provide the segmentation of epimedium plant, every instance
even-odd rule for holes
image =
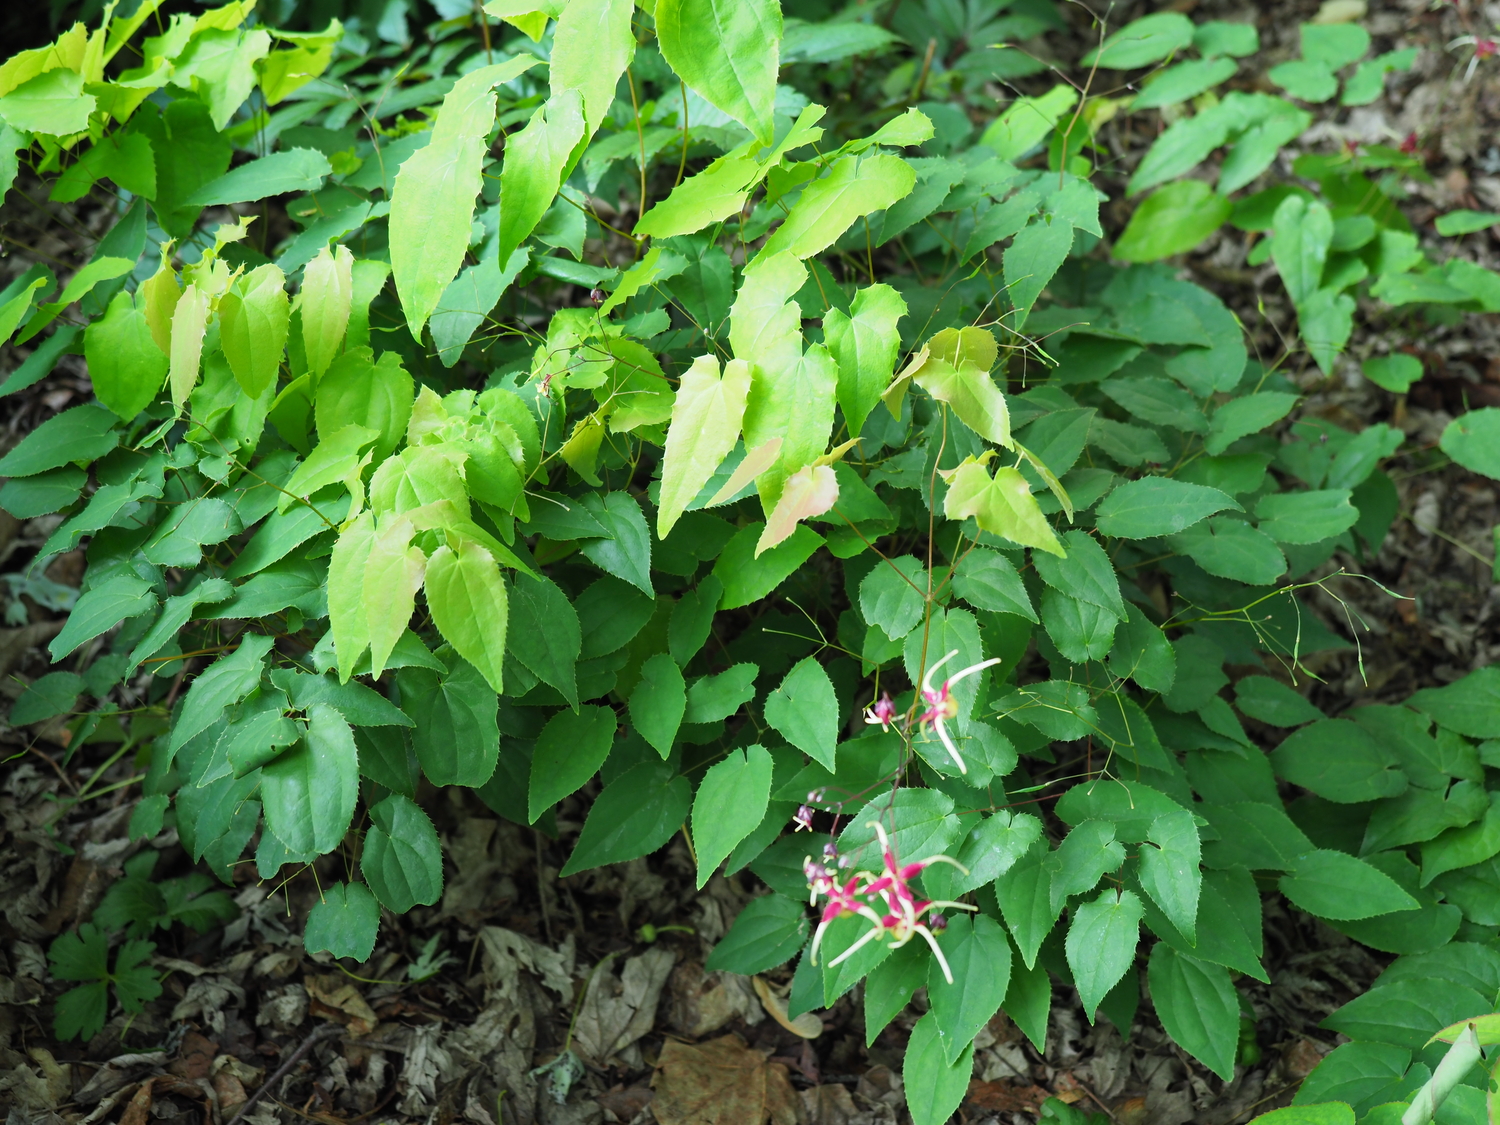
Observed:
[[[355,31],[283,32],[259,25],[248,2],[154,23],[149,1],[0,66],[9,185],[23,157],[59,201],[112,192],[119,220],[64,288],[40,265],[0,293],[0,327],[35,347],[0,393],[28,386],[81,346],[98,399],[49,419],[0,461],[0,502],[17,517],[59,516],[32,569],[86,542],[84,585],[50,653],[61,664],[17,701],[26,722],[78,711],[71,740],[136,754],[134,837],[174,827],[187,850],[227,883],[240,863],[280,882],[338,851],[349,877],[318,889],[305,948],[368,959],[381,918],[440,898],[443,847],[417,800],[424,784],[468,786],[499,815],[555,835],[558,804],[592,795],[563,876],[689,840],[700,879],[747,870],[766,883],[713,953],[709,967],[756,974],[793,961],[791,1017],[861,988],[870,1041],[925,987],[903,1068],[915,1120],[942,1122],[964,1096],[977,1032],[1002,1007],[1040,1047],[1056,979],[1127,1033],[1143,990],[1172,1039],[1222,1078],[1233,1077],[1249,1008],[1235,980],[1262,979],[1261,896],[1270,892],[1399,961],[1329,1024],[1348,1035],[1300,1096],[1367,1109],[1411,1097],[1438,1064],[1429,1034],[1495,1007],[1499,835],[1486,766],[1500,767],[1500,686],[1488,670],[1409,701],[1329,719],[1278,677],[1227,673],[1269,660],[1300,681],[1308,654],[1349,647],[1298,600],[1322,565],[1377,550],[1398,510],[1383,462],[1403,435],[1298,419],[1289,362],[1251,359],[1234,313],[1161,260],[1195,247],[1228,220],[1279,268],[1312,361],[1328,372],[1351,334],[1354,289],[1432,317],[1491,306],[1494,276],[1470,263],[1427,260],[1381,174],[1419,170],[1399,151],[1300,158],[1293,183],[1267,183],[1279,150],[1311,122],[1291,100],[1215,90],[1257,46],[1253,28],[1162,13],[1103,35],[1080,79],[1013,100],[981,131],[941,90],[982,110],[981,80],[1041,73],[1020,49],[961,46],[1066,27],[1047,4],[932,5],[946,49],[886,74],[876,121],[815,102],[820,72],[858,83],[858,64],[926,26],[910,2],[890,22],[786,20],[774,0],[717,8],[710,0],[491,2],[482,46],[452,21],[399,69],[368,68]],[[1360,99],[1402,63],[1347,27],[1307,31],[1300,63],[1272,78],[1303,101]],[[1138,111],[1174,114],[1126,187],[1150,194],[1108,243],[1093,160],[1112,119]],[[59,1029],[90,1034],[104,1023],[109,982],[128,1006],[148,998],[137,937],[110,964],[97,927],[53,951],[89,992]],[[195,884],[178,895],[113,894],[99,925],[209,924],[224,905]],[[1092,79],[1107,71],[1150,71],[1131,100],[1093,95]],[[248,207],[275,198],[297,228],[274,244]],[[1291,731],[1270,755],[1249,739],[1240,716]],[[1365,368],[1377,382],[1417,376],[1395,355]],[[1484,449],[1479,411],[1445,448]],[[1226,144],[1215,185],[1190,173]]]

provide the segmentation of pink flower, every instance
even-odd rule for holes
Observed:
[[[813,811],[807,804],[801,804],[793,816],[792,821],[795,826],[794,831],[811,830],[812,824]]]
[[[1449,49],[1461,46],[1470,46],[1473,51],[1466,72],[1464,81],[1467,83],[1471,80],[1480,61],[1495,57],[1500,51],[1500,44],[1495,39],[1465,35],[1452,40],[1448,45]]]
[[[884,731],[888,731],[896,716],[895,705],[887,692],[882,692],[880,699],[873,703],[864,713],[864,720],[867,725],[880,725]]]
[[[961,773],[967,774],[967,768],[946,729],[945,722],[958,717],[958,702],[951,695],[951,687],[963,679],[1002,662],[1001,658],[992,658],[962,669],[943,681],[941,688],[935,691],[931,685],[933,673],[958,654],[959,650],[955,649],[927,669],[922,682],[922,697],[928,707],[916,720],[923,726],[930,724],[935,727],[943,744]]]
[[[966,870],[949,856],[936,855],[914,863],[901,864],[882,825],[877,821],[871,821],[882,847],[883,872],[878,876],[862,871],[841,886],[833,877],[833,871],[808,859],[804,864],[814,901],[820,893],[828,899],[815,934],[811,952],[814,964],[823,937],[832,921],[839,917],[856,913],[872,922],[872,928],[829,963],[836,965],[847,959],[870,941],[883,939],[887,934],[894,936],[893,948],[898,948],[919,935],[930,945],[949,983],[953,982],[951,971],[929,925],[923,922],[923,916],[940,907],[973,911],[975,907],[955,902],[919,900],[908,882],[932,863],[945,862]],[[878,913],[872,904],[884,906],[884,913]]]

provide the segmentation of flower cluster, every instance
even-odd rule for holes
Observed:
[[[953,902],[918,899],[908,882],[932,863],[945,862],[966,870],[952,858],[940,854],[914,863],[901,864],[881,823],[871,822],[882,846],[883,870],[879,875],[862,870],[843,882],[841,872],[849,860],[837,855],[832,843],[825,848],[823,864],[808,857],[804,864],[813,906],[821,896],[826,900],[811,948],[812,964],[816,964],[817,953],[829,925],[838,917],[857,913],[871,922],[871,929],[829,963],[836,966],[871,941],[893,936],[896,949],[919,935],[929,944],[949,984],[954,983],[951,971],[932,931],[943,928],[941,916],[931,913],[938,908],[974,910],[974,906]]]
[[[962,774],[967,774],[967,767],[948,732],[945,724],[959,715],[959,707],[951,692],[951,687],[964,679],[1002,662],[1001,658],[988,659],[964,668],[945,679],[939,689],[932,688],[933,674],[960,653],[955,649],[928,668],[923,678],[921,693],[925,708],[916,718],[917,725],[934,727],[948,752]],[[895,708],[888,694],[883,694],[880,700],[867,709],[864,716],[866,724],[882,726],[887,731],[896,719]]]

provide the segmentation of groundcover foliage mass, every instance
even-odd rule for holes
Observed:
[[[1411,1098],[1448,1048],[1428,1036],[1493,1007],[1500,980],[1500,801],[1500,671],[1330,719],[1277,677],[1229,677],[1225,666],[1276,665],[1299,682],[1305,654],[1348,646],[1298,600],[1304,577],[1336,555],[1356,565],[1381,545],[1398,505],[1382,465],[1403,435],[1300,419],[1288,364],[1334,370],[1362,297],[1434,319],[1500,308],[1500,278],[1466,260],[1430,261],[1397,205],[1399,177],[1423,174],[1412,156],[1380,146],[1276,164],[1321,101],[1367,104],[1410,53],[1375,56],[1357,25],[1305,26],[1301,57],[1270,72],[1286,96],[1223,88],[1258,45],[1253,27],[1161,13],[1111,29],[1063,80],[1011,43],[1069,27],[1042,1],[901,4],[893,21],[794,18],[773,0],[492,2],[482,44],[463,13],[438,26],[404,71],[371,71],[359,27],[278,31],[244,2],[164,20],[149,0],[0,65],[0,184],[28,165],[60,202],[109,192],[119,220],[65,286],[40,264],[0,293],[0,328],[36,348],[0,391],[30,386],[67,350],[85,355],[98,400],[52,417],[0,461],[0,505],[19,517],[62,513],[36,564],[86,543],[84,588],[50,651],[59,665],[16,703],[17,723],[78,711],[73,737],[134,754],[142,775],[134,837],[174,825],[190,854],[227,882],[236,863],[278,880],[337,850],[348,868],[306,920],[306,948],[368,958],[381,918],[440,898],[443,848],[417,798],[423,784],[469,786],[501,816],[554,833],[558,802],[593,795],[564,875],[649,854],[683,831],[706,878],[748,869],[771,889],[743,912],[709,966],[751,974],[796,960],[790,1015],[827,1005],[861,982],[871,1041],[924,984],[930,999],[905,1062],[915,1121],[944,1121],[965,1090],[974,1034],[1002,1007],[1040,1047],[1054,978],[1125,1030],[1143,994],[1180,1047],[1227,1080],[1241,1048],[1240,975],[1262,978],[1261,896],[1270,892],[1399,961],[1327,1024],[1348,1035],[1298,1095],[1377,1114]],[[109,986],[127,1010],[153,995],[143,934],[189,915],[209,923],[230,904],[203,883],[152,885],[142,869],[95,916],[132,934],[111,960],[101,929],[58,939],[54,972],[85,983],[59,1009],[59,1032],[90,1034],[106,1019]],[[1229,223],[1282,278],[1302,337],[1281,359],[1248,356],[1241,324],[1220,299],[1164,263]],[[1136,113],[1169,120],[1127,181],[1133,217],[1117,232],[1101,221],[1101,130]],[[1442,449],[1471,469],[1498,475],[1493,409],[1456,420]],[[1404,391],[1421,365],[1399,353],[1366,365],[1379,386]],[[874,81],[860,68],[918,34],[933,45]],[[815,74],[865,91],[866,108],[818,104]],[[1240,715],[1288,732],[1270,755],[1247,737]],[[276,199],[293,225],[272,238],[262,202]],[[996,79],[1034,91],[996,104]]]

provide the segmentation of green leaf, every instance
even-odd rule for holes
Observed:
[[[11,725],[17,727],[27,726],[72,711],[84,687],[84,678],[72,672],[53,672],[42,676],[28,685],[11,709],[9,719]]]
[[[144,134],[156,153],[173,153],[173,159],[158,161],[156,191],[151,210],[168,234],[180,239],[192,234],[201,209],[184,201],[199,187],[223,174],[228,168],[234,152],[233,146],[214,124],[208,106],[195,97],[173,99],[160,113],[150,102],[136,113],[130,127]]]
[[[1276,727],[1293,727],[1324,718],[1323,713],[1295,690],[1268,676],[1252,675],[1242,679],[1235,685],[1236,705],[1243,714]]]
[[[1124,847],[1116,840],[1114,825],[1100,820],[1086,820],[1071,831],[1048,859],[1047,866],[1051,877],[1050,892],[1052,913],[1056,916],[1070,896],[1086,893],[1095,887],[1104,874],[1117,870],[1125,859]]]
[[[592,137],[608,114],[615,97],[617,83],[634,55],[636,41],[630,25],[634,9],[632,0],[580,0],[563,8],[555,29],[549,67],[551,91],[555,97],[565,91],[577,91],[581,97],[585,123],[584,138]],[[508,81],[515,74],[508,74],[495,82]]]
[[[92,95],[83,93],[84,78],[82,74],[63,66],[54,64],[55,68],[46,71],[15,86],[0,99],[0,119],[17,131],[60,137],[85,131],[98,100]]]
[[[860,433],[869,414],[877,404],[891,381],[900,344],[897,322],[908,313],[904,297],[888,285],[876,284],[862,288],[856,293],[849,314],[831,307],[823,318],[824,342],[838,364],[838,399],[851,435]]]
[[[111,301],[105,316],[90,323],[84,334],[85,356],[96,395],[103,404],[124,419],[131,420],[156,397],[166,377],[168,358],[153,341],[142,304],[122,290]]]
[[[1442,873],[1476,865],[1500,853],[1500,797],[1491,792],[1489,807],[1480,821],[1462,827],[1450,829],[1421,846],[1422,868],[1422,882],[1423,886]]]
[[[1148,976],[1153,1007],[1172,1040],[1226,1081],[1232,1081],[1240,1033],[1240,1003],[1227,969],[1178,952],[1164,942],[1154,945],[1149,959]]]
[[[1319,288],[1334,230],[1332,216],[1327,206],[1320,202],[1310,202],[1298,195],[1289,195],[1277,208],[1273,220],[1273,232],[1271,236],[1271,253],[1289,295],[1299,307]]]
[[[509,594],[509,613],[515,623],[505,632],[505,642],[511,654],[535,676],[561,693],[571,707],[578,703],[576,666],[582,652],[582,636],[580,615],[561,589],[545,575],[533,577],[517,573]],[[641,609],[646,620],[654,610],[654,602],[647,602]],[[607,651],[614,651],[629,641],[628,637]],[[601,579],[622,586],[616,578]],[[632,597],[639,598],[634,590],[626,588]],[[646,623],[643,618],[635,632]]]
[[[1316,1106],[1320,1103],[1337,1100],[1358,1104],[1395,1087],[1406,1073],[1413,1055],[1409,1050],[1383,1043],[1352,1042],[1335,1047],[1303,1082],[1295,1100],[1294,1109]],[[1314,1118],[1309,1125],[1323,1125],[1324,1120],[1341,1123],[1351,1121],[1353,1117]],[[1283,1118],[1274,1125],[1301,1125],[1296,1120]]]
[[[1470,411],[1456,418],[1444,429],[1440,442],[1441,450],[1463,467],[1494,479],[1500,479],[1500,409],[1487,407]]]
[[[873,1044],[888,1024],[906,1008],[916,990],[926,985],[931,957],[927,947],[918,941],[892,950],[890,955],[872,970],[864,982],[864,1021],[867,1046]]]
[[[262,769],[261,786],[267,827],[293,851],[325,854],[338,846],[350,825],[359,793],[358,754],[348,721],[330,706],[318,702],[309,709],[309,723],[300,744]]]
[[[202,185],[183,202],[188,205],[199,207],[258,201],[269,197],[294,193],[309,193],[317,190],[333,169],[324,153],[306,148],[293,148],[250,161]]]
[[[692,832],[698,867],[697,885],[700,889],[733,849],[760,824],[768,805],[773,767],[771,754],[756,744],[744,750],[731,750],[726,758],[708,770],[699,786],[693,805]]]
[[[829,770],[833,770],[837,739],[839,710],[832,683],[821,665],[812,657],[807,657],[792,668],[779,687],[768,696],[765,705],[765,720],[798,748]]]
[[[616,652],[630,642],[645,627],[655,610],[655,602],[624,582],[607,575],[596,580],[585,589],[572,604],[582,633],[579,657],[588,660]],[[520,603],[522,595],[512,589],[512,614],[518,625],[507,637],[514,654],[520,637],[522,609]],[[526,627],[557,629],[558,621],[538,612]],[[683,601],[693,596],[689,591],[674,609],[674,618]],[[558,594],[566,604],[566,595]],[[678,662],[685,665],[687,657]]]
[[[655,596],[651,581],[651,537],[639,502],[627,492],[617,491],[601,495],[594,492],[586,493],[583,499],[587,509],[609,534],[607,538],[585,540],[580,543],[581,552],[604,571],[629,582],[649,596]]]
[[[1024,585],[1013,563],[999,552],[976,547],[966,553],[959,561],[953,575],[953,587],[956,594],[975,607],[986,611],[1019,615],[1034,623],[1040,623]]]
[[[366,834],[360,861],[361,874],[382,905],[398,914],[406,913],[416,905],[432,905],[438,901],[443,889],[442,847],[432,822],[416,804],[403,795],[395,794],[372,806],[369,813],[372,824]]]
[[[1286,557],[1271,537],[1240,519],[1232,517],[1214,517],[1170,538],[1168,542],[1175,551],[1190,558],[1209,574],[1252,585],[1269,586],[1288,569]]]
[[[508,593],[493,555],[476,542],[465,537],[460,539],[456,552],[445,543],[428,559],[425,583],[427,603],[435,624],[459,655],[480,671],[497,694],[503,691],[502,670],[508,618]]]
[[[555,713],[540,732],[533,752],[528,807],[528,816],[533,823],[548,809],[583,786],[598,770],[608,756],[614,742],[617,720],[613,711],[606,707],[584,705],[577,712],[566,710]]]
[[[1153,820],[1147,838],[1151,844],[1141,846],[1139,876],[1142,887],[1173,924],[1189,941],[1196,942],[1196,920],[1198,915],[1202,878],[1199,866],[1201,847],[1198,829],[1191,813],[1183,810],[1160,815]]]
[[[668,631],[668,646],[673,657],[683,668],[700,651],[712,633],[713,618],[723,593],[722,583],[710,573],[702,579],[696,587],[683,593],[674,605]]]
[[[1178,533],[1220,511],[1242,509],[1231,497],[1218,489],[1154,475],[1128,482],[1115,488],[1097,507],[1098,529],[1102,534],[1129,539],[1142,539]]]
[[[1079,905],[1074,911],[1065,942],[1066,957],[1086,1013],[1091,1022],[1104,995],[1116,985],[1133,964],[1143,909],[1139,898],[1131,891],[1106,889],[1096,900]]]
[[[774,136],[773,110],[776,87],[779,42],[783,30],[781,10],[776,0],[660,0],[655,11],[656,28],[661,55],[685,84],[718,109],[745,126],[760,142],[769,145]]]
[[[727,933],[714,947],[705,963],[706,971],[725,971],[748,976],[782,965],[804,947],[810,932],[805,903],[782,895],[772,894],[753,899],[742,909]]]
[[[1437,217],[1434,224],[1439,234],[1446,236],[1456,236],[1484,230],[1500,223],[1500,214],[1459,209]]]
[[[106,982],[100,981],[68,990],[57,998],[54,1014],[54,1031],[61,1040],[65,1041],[77,1038],[90,1039],[102,1029],[108,1015],[108,995]]]
[[[332,254],[326,246],[305,266],[299,304],[303,343],[309,370],[314,378],[323,375],[336,356],[347,327],[352,303],[352,273],[353,259],[347,247],[340,244]],[[173,384],[176,385],[177,331],[174,317],[173,342]]]
[[[1299,59],[1286,62],[1271,68],[1266,75],[1272,82],[1300,100],[1315,104],[1327,101],[1334,96],[1338,88],[1337,78],[1331,69],[1322,63],[1312,60]]]
[[[1382,983],[1350,1001],[1325,1019],[1320,1026],[1336,1031],[1362,1042],[1386,1043],[1413,1051],[1421,1051],[1435,1031],[1473,1017],[1485,1015],[1493,1009],[1492,998],[1449,980],[1426,978]]]
[[[739,711],[740,707],[755,697],[754,683],[759,670],[755,664],[740,663],[719,674],[697,678],[688,688],[685,721],[691,724],[716,722],[727,718]]]
[[[110,412],[92,403],[68,409],[40,424],[0,460],[0,477],[27,477],[74,462],[91,462],[104,456],[118,445],[121,436],[114,427],[118,419]]]
[[[595,800],[576,845],[559,875],[563,877],[606,864],[623,862],[649,854],[667,842],[689,817],[692,794],[687,778],[675,775],[665,763],[643,762],[609,783]]]
[[[1111,650],[1119,618],[1111,611],[1048,588],[1043,591],[1041,602],[1042,622],[1049,636],[1063,657],[1071,663],[1080,664],[1104,659]]]
[[[1126,604],[1127,618],[1116,630],[1114,646],[1109,657],[1109,668],[1118,677],[1132,679],[1145,690],[1163,693],[1171,691],[1176,676],[1176,661],[1175,652],[1163,633],[1133,604]]]
[[[877,563],[861,581],[859,589],[859,609],[866,622],[880,628],[892,641],[904,638],[921,620],[926,602],[927,575],[925,566],[913,556],[903,555]]]
[[[1051,871],[1048,865],[1050,854],[1045,846],[1039,846],[998,877],[995,883],[996,896],[1005,921],[1027,968],[1035,968],[1038,949],[1051,932],[1059,914],[1051,905]]]
[[[1066,259],[1074,241],[1074,230],[1071,224],[1061,221],[1047,222],[1037,217],[1018,233],[1003,254],[1003,264],[1006,288],[1016,314],[1014,325],[1018,328],[1022,326],[1033,305]]]
[[[930,964],[927,982],[931,1011],[937,1023],[945,1060],[955,1064],[963,1052],[971,1049],[973,1039],[999,1009],[1009,987],[1011,964],[1011,947],[1003,928],[986,914],[954,913],[938,940],[953,978],[950,982],[935,957]]]
[[[410,330],[416,339],[461,266],[469,241],[474,202],[482,185],[481,168],[487,150],[486,138],[495,120],[495,87],[516,77],[539,61],[523,53],[499,64],[482,67],[460,78],[444,98],[427,145],[409,156],[396,174],[390,209],[390,251],[392,272]],[[547,198],[524,231],[508,237],[516,220],[507,215],[497,259],[504,262],[535,225],[555,192],[562,159],[558,160],[546,192]],[[528,130],[509,140],[502,175],[502,197],[511,168],[513,145],[529,148],[534,140]],[[564,158],[577,141],[581,125],[574,98],[571,136],[560,155]],[[502,214],[518,207],[519,199],[506,202]],[[544,180],[549,168],[538,165],[533,172]]]
[[[713,573],[721,582],[724,590],[718,609],[725,610],[738,608],[762,599],[800,567],[826,541],[819,535],[803,524],[781,544],[757,556],[753,552],[765,525],[753,522],[740,529],[723,549],[714,566]]]
[[[1232,59],[1208,57],[1179,63],[1162,71],[1148,81],[1141,93],[1131,103],[1132,110],[1173,106],[1194,98],[1234,76],[1238,68]],[[1254,29],[1251,25],[1237,25],[1250,28],[1253,34]]]
[[[1371,40],[1369,32],[1357,23],[1303,23],[1299,28],[1303,58],[1325,65],[1331,70],[1337,70],[1361,58],[1369,49]]]
[[[1002,160],[1008,161],[1023,156],[1046,138],[1063,116],[1073,109],[1078,100],[1078,92],[1069,83],[1060,83],[1041,96],[1017,98],[986,129],[978,143],[990,149]]]
[[[1213,234],[1229,216],[1233,206],[1226,197],[1213,191],[1209,184],[1197,179],[1185,179],[1173,182],[1155,191],[1138,206],[1113,248],[1113,256],[1126,262],[1151,262],[1192,250]],[[1221,60],[1232,74],[1236,66],[1226,60]],[[1151,92],[1157,83],[1146,89]]]
[[[367,887],[362,884],[337,883],[323,889],[320,899],[313,906],[309,913],[303,938],[304,949],[310,953],[326,951],[337,957],[348,957],[359,962],[367,961],[373,952],[379,928],[380,905]]]
[[[963,1100],[972,1076],[974,1048],[972,1042],[965,1044],[954,1062],[949,1062],[945,1049],[944,1036],[935,1013],[930,1012],[917,1021],[911,1032],[902,1064],[902,1077],[908,1110],[911,1114],[913,1125],[941,1125],[948,1120]]]
[[[1337,292],[1330,288],[1321,288],[1314,292],[1298,309],[1299,329],[1309,352],[1325,374],[1332,372],[1336,358],[1351,336],[1355,302],[1351,295]],[[1388,299],[1389,294],[1380,294]]]
[[[1075,530],[1064,534],[1062,542],[1067,554],[1061,557],[1035,556],[1033,562],[1041,579],[1055,590],[1076,599],[1105,609],[1118,618],[1125,618],[1125,605],[1112,561],[1101,545],[1086,532]]]
[[[1161,12],[1134,20],[1110,35],[1101,45],[1084,56],[1081,65],[1118,70],[1134,69],[1158,62],[1191,44],[1194,38],[1194,27],[1190,19],[1178,12]]]
[[[1395,755],[1358,725],[1346,719],[1318,721],[1289,735],[1269,756],[1278,775],[1331,801],[1351,803],[1396,796],[1406,789],[1408,779],[1398,766]]]
[[[403,668],[398,672],[397,681],[404,707],[414,721],[413,745],[424,774],[436,785],[482,786],[494,774],[499,750],[498,699],[478,670],[454,654],[440,654],[450,669],[446,676],[422,667]]]
[[[966,328],[959,330],[946,329],[935,335],[898,380],[894,390],[908,374],[935,399],[950,405],[961,421],[981,437],[1005,447],[1010,445],[1009,411],[1003,394],[989,373],[997,355],[994,337],[987,329]]]
[[[743,360],[730,360],[720,378],[718,360],[712,356],[700,356],[682,376],[672,410],[672,421],[667,432],[658,512],[657,537],[665,539],[689,504],[693,502],[734,446],[739,434],[751,381],[751,365]]]
[[[508,137],[501,172],[500,215],[496,259],[506,261],[536,227],[556,196],[563,174],[586,132],[581,97],[577,91],[564,91],[537,108],[527,126]],[[479,161],[474,162],[473,188],[464,198],[462,242],[438,293],[448,284],[462,260],[463,246],[467,245],[474,195],[479,186]],[[485,95],[489,99],[491,122],[493,118],[493,95]],[[482,160],[483,136],[478,140]],[[420,237],[420,229],[413,229],[414,236]],[[459,236],[455,228],[454,240],[457,245]]]
[[[49,644],[48,651],[55,664],[88,641],[112,628],[126,618],[139,616],[156,609],[157,600],[150,583],[129,574],[119,574],[84,592],[73,607],[62,629]]]
[[[1416,693],[1409,701],[1410,705],[1432,716],[1442,726],[1466,736],[1485,739],[1500,738],[1500,668],[1485,666],[1453,683],[1440,688],[1426,688]]]
[[[680,668],[670,655],[659,652],[644,663],[641,670],[641,678],[630,694],[629,709],[632,724],[641,735],[664,759],[668,757],[686,709],[686,690]]]
[[[1420,905],[1388,876],[1371,865],[1346,853],[1323,849],[1318,849],[1297,857],[1295,868],[1279,880],[1279,889],[1294,905],[1316,916],[1333,920],[1356,920],[1416,908]]]
[[[1359,511],[1350,503],[1350,490],[1330,489],[1269,494],[1261,498],[1256,507],[1259,530],[1277,542],[1293,544],[1315,543],[1340,534],[1352,527],[1359,520]]]
[[[764,166],[744,153],[756,143],[752,141],[713,161],[706,169],[686,178],[663,200],[655,204],[635,223],[634,234],[662,238],[693,233],[712,223],[722,220],[743,208],[751,187],[764,172]]]
[[[825,250],[859,217],[887,208],[911,192],[916,182],[915,170],[905,160],[892,154],[877,152],[858,156],[847,155],[832,162],[826,174],[812,181],[804,190],[785,221],[768,240],[760,252],[768,258],[786,250],[801,260]]]
[[[1287,392],[1270,391],[1231,399],[1216,410],[1210,421],[1209,433],[1205,441],[1205,449],[1212,457],[1222,454],[1235,442],[1247,435],[1260,432],[1287,415],[1296,404],[1300,396]]]
[[[265,264],[253,270],[220,298],[219,309],[221,346],[238,383],[247,395],[257,399],[275,383],[289,331],[289,302],[284,289],[284,274],[273,264]]]

